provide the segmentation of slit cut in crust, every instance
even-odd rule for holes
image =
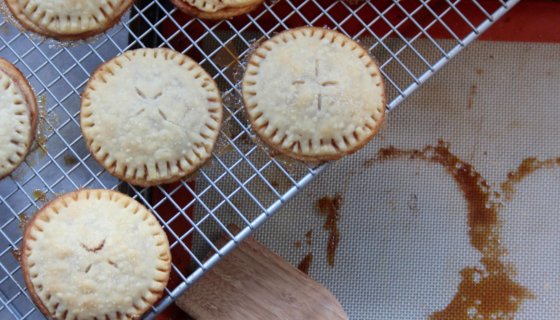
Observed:
[[[171,268],[171,256],[167,237],[153,214],[132,198],[119,192],[107,190],[81,190],[60,196],[41,209],[31,220],[25,229],[22,246],[22,266],[23,276],[32,298],[42,313],[50,319],[138,319],[161,297],[168,281]]]
[[[81,125],[86,143],[95,159],[113,175],[134,185],[147,186],[175,182],[194,172],[210,158],[222,123],[223,109],[220,93],[215,82],[204,69],[189,57],[168,49],[139,49],[126,52],[100,66],[91,77],[82,96],[81,111]]]
[[[335,160],[361,149],[376,135],[384,119],[386,102],[384,82],[377,64],[364,48],[354,41],[335,31],[312,27],[303,27],[282,32],[262,43],[250,57],[242,83],[242,93],[246,112],[253,128],[259,137],[276,150],[294,159],[313,162]]]

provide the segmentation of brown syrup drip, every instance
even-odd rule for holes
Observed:
[[[474,105],[474,100],[477,93],[477,86],[473,84],[474,85],[471,85],[467,101],[467,108],[471,110]]]
[[[63,159],[64,159],[64,163],[68,166],[73,166],[80,162],[79,161],[76,157],[70,154],[66,154],[68,155],[65,155]]]
[[[510,319],[517,311],[524,300],[533,298],[532,294],[525,288],[511,279],[514,272],[513,267],[501,261],[501,257],[507,253],[500,243],[498,210],[501,206],[491,200],[492,192],[488,183],[472,165],[463,161],[449,151],[448,144],[440,140],[436,146],[427,146],[421,150],[403,150],[392,147],[381,149],[376,158],[366,161],[364,165],[369,166],[382,161],[398,158],[418,159],[442,165],[453,178],[461,190],[468,204],[468,216],[469,234],[471,245],[483,254],[481,261],[483,269],[468,267],[461,271],[462,279],[455,297],[446,308],[431,315],[430,319],[438,320],[481,319]]]
[[[311,252],[307,254],[298,265],[298,269],[303,272],[303,273],[308,274],[310,266],[311,266],[313,258],[313,254]]]
[[[14,258],[20,263],[21,263],[22,259],[22,253],[20,249],[15,248],[10,250]]]
[[[313,230],[312,229],[308,230],[305,234],[305,241],[308,246],[311,246],[312,244],[312,240]]]
[[[18,216],[19,222],[18,227],[22,230],[24,230],[26,227],[30,219],[29,218],[25,213],[20,213]]]
[[[335,257],[338,246],[340,239],[340,233],[338,229],[338,223],[340,216],[339,211],[341,206],[342,198],[341,194],[338,194],[332,197],[324,197],[318,200],[316,205],[319,210],[320,214],[326,217],[325,224],[324,222],[323,228],[329,232],[329,236],[327,246],[327,262],[329,266],[334,266],[335,262]]]
[[[507,175],[507,180],[501,184],[501,188],[504,193],[504,197],[506,201],[511,201],[516,192],[515,187],[531,174],[539,170],[544,169],[550,169],[556,167],[560,167],[560,157],[556,158],[549,159],[543,160],[539,160],[535,157],[531,157],[523,160],[516,170],[510,171]]]
[[[33,197],[36,202],[39,202],[44,204],[48,202],[47,196],[45,192],[41,190],[37,189],[32,192]]]
[[[235,66],[241,65],[240,56],[238,52],[234,43],[231,41],[222,46],[221,49],[213,56],[212,60],[220,67],[224,69],[223,74],[230,80],[235,82]]]

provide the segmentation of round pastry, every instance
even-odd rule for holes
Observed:
[[[264,0],[170,0],[180,10],[188,14],[199,18],[213,20],[217,20],[230,18],[247,13],[257,8]]]
[[[33,91],[30,85],[22,73],[13,65],[0,57],[0,179],[8,175],[19,166],[29,152],[34,140],[38,119],[38,111],[36,99]]]
[[[167,237],[155,217],[141,204],[129,197],[116,191],[102,190],[81,190],[60,196],[41,209],[28,224],[25,230],[22,247],[22,268],[24,279],[33,300],[42,312],[50,319],[137,319],[161,297],[168,280],[171,267],[171,257]]]
[[[253,128],[259,137],[276,150],[298,160],[307,161],[321,161],[334,160],[358,150],[370,141],[378,131],[384,117],[386,102],[384,84],[377,64],[359,44],[338,32],[314,27],[303,27],[282,32],[261,44],[250,57],[242,83],[242,93],[247,114]]]
[[[168,49],[140,49],[126,52],[102,65],[92,76],[82,96],[81,115],[81,126],[88,147],[97,161],[116,177],[135,185],[148,186],[177,181],[192,173],[210,158],[221,126],[223,109],[219,91],[215,82],[200,66],[189,57]]]
[[[131,6],[135,0],[90,0],[86,1],[66,0],[4,0],[7,6],[17,21],[21,24],[23,28],[47,37],[51,37],[60,40],[75,40],[84,39],[103,32],[113,26]]]

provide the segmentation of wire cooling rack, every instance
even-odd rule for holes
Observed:
[[[0,24],[0,56],[16,64],[28,78],[36,92],[41,108],[41,122],[36,145],[24,164],[9,177],[0,181],[0,319],[44,319],[31,301],[24,284],[17,256],[25,220],[58,194],[81,188],[97,188],[116,189],[127,192],[143,203],[156,214],[168,235],[172,249],[173,265],[170,283],[163,298],[146,317],[152,318],[168,306],[195,281],[292,197],[326,167],[312,167],[286,160],[272,153],[255,139],[245,119],[241,105],[239,82],[244,60],[257,42],[285,29],[305,25],[312,25],[336,29],[361,42],[378,60],[387,85],[388,109],[394,108],[514,5],[519,0],[443,0],[359,1],[354,4],[339,1],[315,0],[284,0],[266,4],[249,15],[219,22],[205,22],[184,16],[163,0],[138,2],[120,24],[96,39],[76,44],[62,44],[19,31],[9,18],[3,18]],[[219,142],[211,162],[190,179],[172,185],[143,189],[121,183],[102,169],[89,154],[81,135],[79,125],[80,94],[91,73],[99,64],[127,50],[139,47],[168,47],[188,54],[196,60],[215,78],[223,93],[226,115]],[[232,240],[223,247],[217,246],[218,233],[224,233]],[[233,235],[226,227],[233,222],[242,228],[241,232]],[[429,45],[417,46],[420,41]]]

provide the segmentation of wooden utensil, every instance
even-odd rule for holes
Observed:
[[[349,319],[340,304],[330,291],[290,264],[255,240],[249,237],[192,286],[185,294],[178,298],[176,304],[196,320],[226,320],[258,320],[288,320],[307,319],[335,320]]]

